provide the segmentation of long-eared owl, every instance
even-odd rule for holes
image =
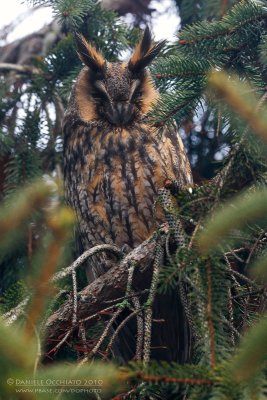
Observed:
[[[77,41],[78,53],[85,66],[81,71],[73,88],[64,120],[64,174],[66,198],[77,214],[79,236],[83,251],[99,244],[110,243],[122,248],[132,249],[148,238],[162,220],[162,212],[157,213],[154,206],[158,191],[168,179],[178,181],[181,186],[192,184],[191,171],[182,142],[176,129],[166,127],[160,136],[155,128],[146,123],[145,117],[159,97],[158,93],[146,68],[161,50],[163,43],[152,44],[150,31],[146,29],[129,62],[108,63],[101,54],[80,35]],[[155,356],[167,360],[185,361],[186,356],[180,356],[185,352],[187,329],[184,329],[183,337],[176,332],[176,323],[181,326],[185,318],[179,306],[172,299],[162,296],[157,299],[158,313],[165,321],[156,333],[155,346],[165,348],[166,352]],[[90,259],[87,268],[87,277],[91,281],[103,273],[112,260],[108,254],[102,254]],[[134,354],[134,350],[121,351],[123,359],[130,359]],[[171,338],[166,336],[166,331]]]

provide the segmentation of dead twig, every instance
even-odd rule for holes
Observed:
[[[100,252],[105,251],[109,251],[115,254],[119,257],[123,257],[123,254],[117,246],[109,244],[104,244],[102,245],[98,245],[86,251],[80,256],[68,267],[67,267],[53,275],[52,280],[50,281],[55,282],[71,274],[76,269],[81,265],[90,257]]]
[[[14,71],[20,73],[28,74],[39,75],[43,73],[41,70],[33,66],[26,65],[22,65],[9,63],[0,63],[0,70],[3,71],[8,71],[6,72]]]
[[[86,327],[96,317],[101,313],[114,309],[114,305],[106,307],[107,302],[114,301],[117,299],[125,296],[129,272],[128,267],[132,261],[138,265],[133,276],[133,286],[138,287],[140,291],[146,290],[150,285],[152,274],[152,266],[154,259],[155,250],[157,243],[154,236],[152,236],[127,255],[123,260],[78,293],[77,304],[77,325],[80,322],[86,322]],[[72,328],[73,309],[73,300],[69,299],[53,314],[49,318],[46,324],[47,338],[47,344],[56,341],[60,333],[64,335]],[[86,252],[80,257],[68,268],[54,275],[53,281],[57,280],[64,276],[71,274],[73,269],[77,268],[90,255],[94,252],[110,248],[115,248],[115,253],[119,254],[117,246],[106,245],[102,245]]]

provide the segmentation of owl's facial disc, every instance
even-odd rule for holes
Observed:
[[[89,102],[92,101],[90,108],[94,110],[92,118],[103,119],[113,125],[120,126],[124,126],[131,123],[135,118],[139,119],[142,115],[147,113],[157,98],[157,94],[152,85],[148,80],[149,76],[146,71],[146,67],[150,64],[164,46],[165,41],[153,44],[150,31],[146,27],[143,37],[136,47],[128,63],[117,62],[113,63],[107,62],[101,53],[81,35],[77,34],[76,38],[78,53],[80,58],[85,64],[88,70],[89,86]]]
[[[101,114],[101,117],[105,117],[108,122],[116,126],[124,126],[130,123],[134,118],[138,112],[138,105],[141,99],[141,88],[142,84],[140,79],[133,79],[132,75],[122,64],[116,63],[110,64],[106,71],[104,78],[93,82],[93,86],[95,90],[94,96],[98,101],[98,109]]]

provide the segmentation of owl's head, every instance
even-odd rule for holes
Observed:
[[[150,78],[149,72],[145,69],[154,59],[163,47],[164,42],[153,44],[150,32],[147,27],[140,42],[136,47],[128,63],[111,63],[107,62],[99,51],[98,51],[81,36],[77,36],[77,45],[79,57],[85,63],[86,67],[82,72],[80,79],[77,83],[77,94],[81,117],[88,120],[93,119],[103,119],[115,126],[125,126],[148,111],[157,98],[157,93]]]

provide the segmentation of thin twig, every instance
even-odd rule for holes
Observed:
[[[224,258],[229,268],[228,272],[229,272],[232,278],[239,287],[240,285],[237,281],[232,275],[234,275],[241,279],[250,285],[258,289],[260,289],[260,286],[246,276],[233,269],[230,262],[229,261],[227,256],[225,255],[230,253],[225,253],[224,256]]]
[[[219,134],[221,126],[221,108],[219,108],[218,111],[217,126],[215,136],[216,138],[219,137]]]
[[[134,312],[128,315],[120,324],[113,334],[109,343],[106,350],[106,354],[108,353],[112,346],[116,337],[120,331],[125,325],[131,317],[135,315],[137,312],[137,344],[136,357],[140,360],[141,360],[143,340],[143,321],[142,317],[138,317],[138,313],[140,308],[140,303],[138,298],[137,298],[135,294],[132,299],[133,305],[134,303],[136,313]],[[128,297],[132,292],[132,287],[133,275],[136,264],[136,263],[130,260],[129,262],[130,264],[126,290],[125,297]]]
[[[246,297],[250,296],[254,296],[260,294],[264,295],[264,290],[262,287],[262,289],[251,291],[247,291],[249,292],[242,293],[232,296],[232,299],[236,300],[238,298]]]
[[[95,355],[98,350],[103,342],[112,326],[112,325],[121,312],[122,312],[123,308],[120,308],[116,310],[116,311],[108,322],[102,334],[97,343],[91,351],[89,355],[90,359],[93,355]]]
[[[253,245],[249,254],[247,258],[245,268],[247,267],[250,262],[251,259],[255,251],[256,250],[259,243],[262,238],[263,236],[264,238],[265,233],[263,230]]]
[[[71,265],[64,269],[54,274],[51,280],[53,282],[55,282],[73,273],[71,272],[76,269],[85,262],[85,260],[94,255],[97,253],[104,251],[109,251],[116,254],[119,258],[123,256],[123,254],[117,246],[109,244],[104,244],[102,245],[98,245],[86,251],[74,261]]]
[[[0,70],[5,71],[15,71],[19,73],[33,74],[38,75],[42,74],[42,71],[39,69],[35,67],[27,65],[21,65],[9,63],[0,63]]]
[[[233,347],[235,344],[235,340],[234,333],[233,335],[235,329],[234,326],[234,321],[233,308],[232,295],[231,291],[231,287],[228,287],[228,302],[229,320],[229,326],[231,330],[230,332],[232,345]],[[226,265],[227,267],[231,274],[231,265],[226,255],[225,254],[224,258],[226,262]]]
[[[186,295],[186,292],[184,286],[184,282],[180,279],[179,278],[178,286],[180,298],[183,306],[184,312],[186,316],[188,323],[192,331],[193,336],[197,339],[199,339],[195,326],[194,321],[191,310],[190,304]]]
[[[8,326],[15,322],[19,317],[21,315],[24,313],[24,310],[30,299],[30,296],[28,296],[20,302],[17,306],[1,316],[7,326]]]
[[[149,363],[150,357],[151,332],[152,328],[152,306],[155,298],[160,268],[161,264],[162,264],[163,252],[162,244],[161,239],[156,246],[156,250],[153,267],[153,274],[151,283],[150,290],[147,301],[148,308],[145,317],[145,324],[144,322],[145,327],[144,342],[143,362],[145,367]]]
[[[149,292],[149,289],[145,289],[143,290],[138,292],[134,292],[128,295],[129,296],[124,296],[114,299],[105,301],[105,303],[109,304],[110,303],[117,303],[123,300],[130,299],[136,296],[139,296],[148,292]]]
[[[130,266],[128,270],[128,277],[126,291],[125,296],[129,296],[131,293],[131,289],[132,285],[133,275],[136,264],[136,263],[131,260],[129,262]]]
[[[117,336],[121,330],[127,323],[127,322],[141,311],[142,311],[143,308],[135,310],[126,317],[119,325],[113,334],[107,347],[105,352],[107,355],[111,348],[114,343],[114,341]]]
[[[38,365],[42,354],[41,351],[41,342],[39,334],[35,325],[32,324],[32,322],[26,313],[24,313],[25,317],[32,326],[33,330],[34,331],[37,343],[37,350],[34,365],[33,373],[33,377],[35,378],[37,371]]]
[[[234,145],[230,153],[228,162],[227,163],[224,167],[213,179],[213,183],[215,188],[216,188],[215,195],[215,199],[213,204],[211,208],[211,211],[213,211],[217,205],[220,195],[222,189],[224,185],[229,172],[233,164],[235,157],[238,152],[240,148],[240,145],[244,138],[245,131],[244,131],[241,138],[239,143]]]
[[[72,326],[64,336],[60,342],[56,344],[57,345],[53,347],[47,354],[48,355],[52,353],[55,353],[66,341],[69,337],[73,331],[73,327]]]
[[[85,350],[84,352],[84,356],[87,357],[88,357],[89,354],[87,349],[86,332],[84,325],[84,324],[82,321],[80,324],[80,331],[83,345]]]
[[[231,289],[229,286],[228,291],[228,303],[229,321],[229,326],[231,330],[231,338],[232,346],[236,345],[235,344],[235,338],[233,333],[235,328],[234,327],[234,316],[233,305],[231,293]]]
[[[188,249],[192,249],[191,248],[193,244],[193,242],[198,231],[198,228],[199,230],[201,223],[200,225],[200,220],[195,227],[195,228],[191,237],[190,242],[188,246]]]
[[[212,278],[211,273],[212,275],[211,269],[211,265],[209,261],[207,264],[207,275],[208,291],[207,312],[207,316],[209,332],[210,340],[210,360],[211,368],[214,369],[215,367],[216,362],[215,349],[215,344],[214,329],[212,317]]]
[[[139,312],[141,313],[137,313],[137,331],[136,350],[136,357],[135,357],[137,361],[141,361],[142,357],[143,344],[144,332],[144,328],[143,313]],[[132,302],[134,306],[134,310],[136,311],[141,309],[141,305],[138,297],[136,296],[134,296],[132,300]]]
[[[234,253],[238,253],[243,251],[246,249],[243,247],[236,249],[229,249],[229,252],[226,252],[225,255],[228,256]]]
[[[258,289],[260,288],[260,286],[250,279],[244,275],[235,270],[231,269],[231,273],[235,275],[250,285]]]
[[[233,332],[239,337],[241,337],[241,335],[238,331],[238,330],[234,328],[233,324],[225,318],[223,314],[221,314],[221,317],[224,324],[228,326],[231,330]]]
[[[225,253],[226,257],[228,255],[232,255],[236,260],[243,263],[245,261],[234,253],[236,253],[236,252],[235,250],[229,249],[229,252]]]
[[[114,309],[115,305],[111,305],[111,306],[105,308],[92,315],[89,316],[83,319],[81,319],[80,318],[79,323],[81,322],[85,322],[91,319],[95,318],[104,313],[113,309]]]
[[[73,328],[76,324],[77,320],[77,309],[78,305],[77,298],[78,297],[77,292],[77,283],[76,274],[76,270],[73,269],[72,274],[73,293],[73,313],[72,324]]]
[[[71,329],[67,332],[63,338],[48,354],[52,352],[56,352],[66,341],[74,330],[77,324],[77,317],[78,301],[77,286],[76,271],[74,268],[72,271],[73,296],[73,310],[72,321],[72,325]]]

